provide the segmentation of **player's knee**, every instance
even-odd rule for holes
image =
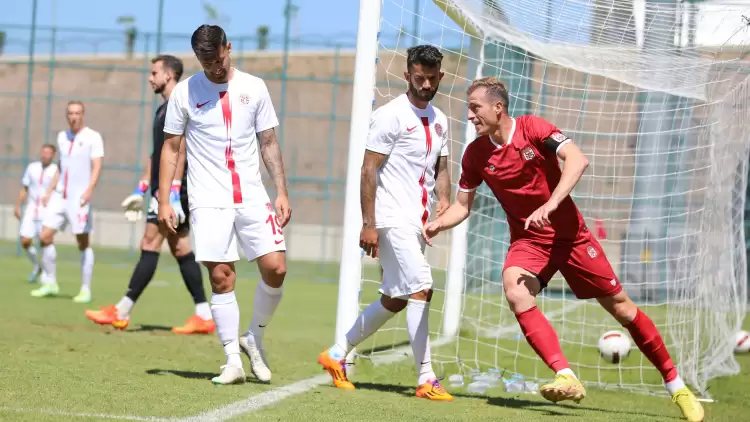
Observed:
[[[207,265],[209,272],[213,293],[219,294],[228,293],[234,290],[235,273],[232,265],[225,263],[218,263],[220,264]]]
[[[531,308],[535,305],[535,297],[525,285],[521,284],[516,284],[518,285],[505,286],[505,297],[510,306],[511,310],[515,313],[522,312]]]
[[[32,240],[31,238],[21,237],[20,239],[20,243],[22,247],[22,248],[27,249],[32,245]]]
[[[78,250],[82,251],[86,249],[90,246],[90,244],[88,236],[84,235],[78,235],[76,241],[77,239]]]
[[[400,298],[393,298],[385,295],[381,295],[381,299],[380,300],[383,307],[387,310],[393,313],[397,313],[401,311],[407,307],[408,301]]]
[[[277,254],[270,254],[262,257],[262,262],[258,262],[264,282],[271,287],[278,288],[282,286],[287,272],[286,264],[284,254],[281,253]]]
[[[45,229],[41,232],[39,239],[40,239],[40,245],[43,247],[48,246],[52,244],[54,239],[54,234],[51,230]]]

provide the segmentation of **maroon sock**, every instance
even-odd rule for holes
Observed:
[[[639,309],[633,321],[625,326],[628,330],[639,349],[660,372],[665,382],[669,382],[677,378],[678,373],[660,334],[651,319]]]
[[[557,333],[543,314],[536,306],[515,315],[529,344],[537,354],[552,370],[556,372],[569,367],[569,363],[563,354],[558,338]]]

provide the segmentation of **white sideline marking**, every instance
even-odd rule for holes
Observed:
[[[197,415],[175,420],[181,422],[223,421],[243,414],[250,413],[275,404],[289,397],[307,392],[323,384],[331,383],[331,377],[327,373],[284,386],[214,409]],[[396,349],[390,354],[377,359],[377,364],[385,364],[394,363],[410,356],[411,346],[405,346]],[[441,338],[432,343],[437,347],[451,342],[453,338]]]
[[[0,407],[0,412],[32,413],[41,414],[52,416],[63,416],[85,418],[108,419],[134,420],[141,421],[165,421],[168,419],[153,417],[142,417],[130,415],[115,415],[100,413],[93,413],[71,412],[62,411],[47,409],[14,408],[9,407]]]

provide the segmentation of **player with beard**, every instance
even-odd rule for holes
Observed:
[[[437,91],[440,79],[444,76],[441,70],[442,54],[434,46],[420,45],[407,50],[407,69],[404,74],[409,90],[378,109],[372,114],[361,176],[361,200],[363,223],[359,244],[369,256],[378,257],[383,271],[380,299],[370,304],[358,317],[346,336],[346,344],[336,344],[319,355],[318,361],[330,374],[336,387],[350,390],[356,388],[347,378],[345,368],[345,356],[356,346],[372,335],[397,313],[406,308],[407,329],[418,375],[416,397],[449,402],[454,398],[442,388],[431,366],[428,319],[433,283],[431,268],[424,255],[425,243],[421,235],[421,227],[429,220],[433,203],[432,190],[436,190],[438,200],[437,215],[441,215],[449,206],[450,180],[448,169],[448,150],[447,117],[437,108],[430,104]]]
[[[183,74],[183,63],[177,58],[170,55],[162,55],[153,59],[149,82],[155,94],[160,94],[165,101],[156,110],[153,126],[153,151],[144,173],[134,193],[128,196],[122,205],[125,209],[126,218],[131,221],[140,220],[144,194],[151,186],[151,195],[146,227],[141,242],[141,257],[134,270],[125,295],[116,305],[110,305],[99,310],[88,310],[84,313],[90,320],[103,325],[111,325],[121,330],[125,329],[128,325],[132,308],[154,275],[163,243],[166,237],[171,253],[176,259],[185,284],[195,303],[195,314],[191,316],[183,327],[176,327],[171,330],[178,334],[198,334],[214,332],[215,326],[203,287],[202,273],[192,251],[189,236],[190,230],[185,177],[186,171],[186,164],[183,156],[171,185],[169,203],[174,209],[179,221],[176,233],[165,235],[160,232],[157,218],[158,206],[157,195],[159,175],[159,162],[164,141],[164,131],[165,117],[170,95]]]

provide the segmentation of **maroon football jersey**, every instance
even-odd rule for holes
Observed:
[[[505,211],[510,229],[511,241],[523,238],[543,244],[575,241],[586,229],[584,219],[570,196],[566,197],[549,217],[551,224],[540,229],[533,226],[524,231],[525,221],[534,211],[546,203],[561,179],[561,171],[556,152],[566,143],[570,141],[558,128],[541,118],[529,115],[515,118],[509,142],[502,146],[489,136],[481,136],[468,145],[462,159],[462,172],[459,184],[461,190],[472,191],[478,188],[483,181],[487,184]]]

